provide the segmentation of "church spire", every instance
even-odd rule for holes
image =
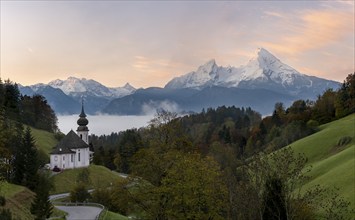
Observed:
[[[79,117],[86,117],[86,115],[84,111],[84,100],[82,96],[82,106],[81,115],[80,113]]]
[[[84,101],[82,97],[82,107],[81,112],[79,116],[79,120],[78,118],[77,123],[79,125],[77,129],[77,133],[80,138],[85,142],[88,144],[89,144],[88,136],[88,132],[89,130],[87,126],[89,122],[88,121],[86,117],[86,115],[84,111]]]
[[[81,112],[79,116],[79,120],[78,118],[77,123],[79,125],[78,130],[87,130],[88,120],[86,119],[86,115],[84,111],[84,101],[82,97],[82,107]]]

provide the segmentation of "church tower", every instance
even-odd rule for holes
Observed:
[[[80,116],[79,114],[79,119],[77,120],[77,124],[79,125],[77,129],[77,135],[87,144],[89,144],[88,134],[89,130],[87,126],[89,122],[88,121],[86,118],[86,115],[84,111],[84,104],[82,99],[82,108]]]

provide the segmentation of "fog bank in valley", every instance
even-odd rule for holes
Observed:
[[[89,134],[101,135],[105,134],[107,135],[113,133],[111,132],[116,132],[123,131],[127,129],[144,127],[147,126],[149,121],[154,117],[153,115],[131,116],[104,115],[88,115],[87,118],[89,121],[88,127],[89,129]],[[66,115],[64,116],[58,116],[58,126],[61,132],[67,134],[72,128],[75,132],[78,126],[77,121],[79,117],[78,115]]]

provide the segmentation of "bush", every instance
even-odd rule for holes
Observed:
[[[0,219],[3,220],[12,220],[12,215],[9,209],[2,209],[0,212]]]
[[[71,202],[84,202],[88,200],[91,196],[86,187],[85,184],[81,183],[80,183],[75,186],[75,187],[70,193],[70,198]]]
[[[352,138],[349,136],[343,136],[345,137],[341,137],[338,142],[337,145],[340,146],[344,146],[348,144],[352,141]]]
[[[5,206],[6,202],[6,200],[4,196],[0,196],[0,206]]]
[[[307,127],[313,129],[313,130],[317,130],[319,125],[319,123],[315,120],[309,120],[307,123]]]

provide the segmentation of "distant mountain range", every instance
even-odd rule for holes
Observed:
[[[41,94],[46,98],[48,102],[57,114],[76,114],[81,108],[81,100],[84,96],[85,104],[85,109],[88,114],[96,114],[101,112],[102,108],[114,99],[119,98],[133,93],[137,90],[128,83],[122,87],[111,88],[107,87],[96,81],[90,79],[70,77],[66,80],[61,80],[57,79],[46,84],[41,83],[30,86],[19,86],[20,92],[25,95]]]
[[[266,50],[261,48],[257,50],[255,55],[246,65],[238,67],[225,67],[219,66],[212,60],[201,66],[197,70],[175,78],[168,82],[164,88],[158,88],[136,89],[127,83],[124,87],[109,88],[93,80],[70,77],[66,80],[55,80],[47,84],[37,84],[32,86],[20,87],[21,93],[29,95],[37,93],[45,96],[57,114],[69,114],[78,113],[81,97],[85,97],[85,108],[89,114],[101,113],[127,115],[135,115],[153,113],[160,108],[176,112],[200,111],[204,108],[226,105],[233,105],[241,107],[251,107],[263,114],[271,113],[276,102],[282,102],[287,105],[298,99],[314,99],[328,88],[336,89],[340,86],[339,82],[324,79],[299,73],[298,71],[283,63],[277,58]]]

